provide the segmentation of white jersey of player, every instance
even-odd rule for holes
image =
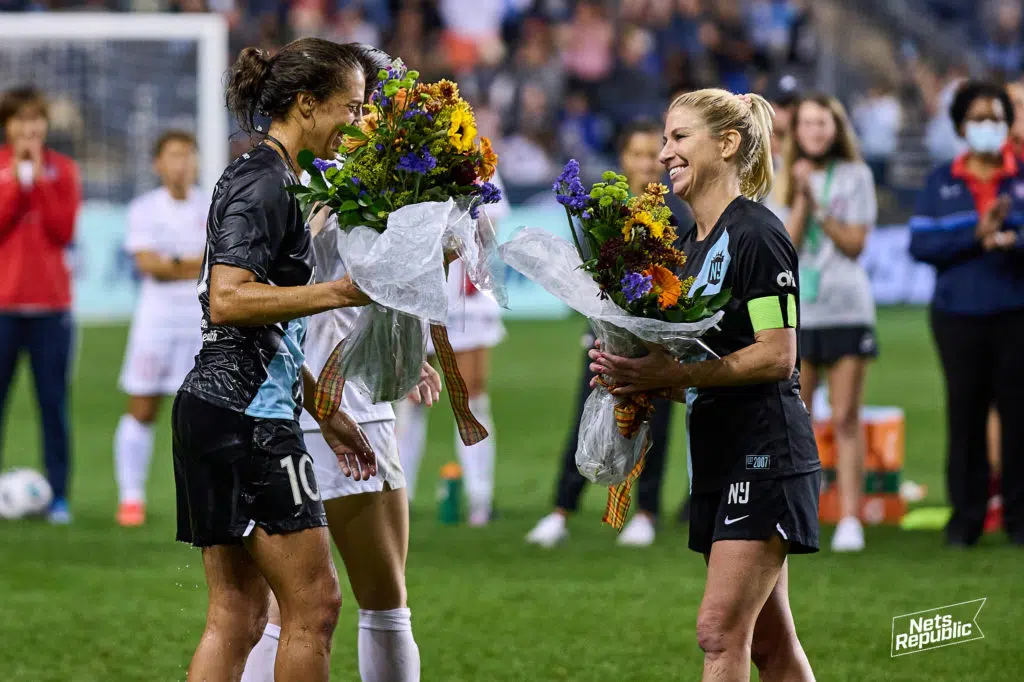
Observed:
[[[173,395],[194,363],[194,359],[202,344],[200,327],[201,310],[194,280],[163,282],[146,275],[142,282],[130,332],[120,379],[121,389],[130,395],[139,396]],[[193,258],[201,256],[205,247],[209,199],[197,188],[191,189],[184,200],[175,200],[164,187],[137,197],[130,205],[125,250],[134,255],[143,252],[153,252],[166,257]]]
[[[166,257],[191,258],[201,257],[205,248],[207,218],[211,200],[198,188],[192,188],[184,200],[175,200],[166,188],[161,187],[137,197],[130,205],[125,250],[133,255],[143,252],[153,252]],[[149,276],[144,276],[139,293],[133,324],[173,332],[199,332],[201,311],[196,290],[196,282],[192,280],[161,282]]]
[[[309,320],[304,347],[306,363],[314,377],[319,375],[336,345],[351,333],[357,318],[363,309],[347,307],[335,309],[314,315]],[[317,282],[337,281],[346,275],[347,269],[337,249],[338,222],[336,216],[331,216],[322,230],[313,240]],[[357,389],[354,384],[346,383],[343,392],[341,409],[351,418],[359,424],[377,421],[394,420],[395,414],[390,403],[373,403],[369,395]],[[319,431],[318,423],[304,410],[299,420],[303,431]]]

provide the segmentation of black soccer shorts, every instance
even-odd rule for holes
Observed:
[[[214,405],[182,390],[175,399],[172,413],[174,470],[177,502],[177,540],[199,547],[239,543],[258,526],[269,534],[286,533],[328,525],[313,469],[312,460],[305,447],[298,420],[260,419]]]
[[[720,491],[691,494],[688,547],[692,550],[704,554],[710,552],[713,542],[720,540],[768,540],[775,534],[789,543],[789,554],[815,553],[819,546],[819,526],[818,513],[821,478],[821,471],[815,471],[781,478],[731,481]]]

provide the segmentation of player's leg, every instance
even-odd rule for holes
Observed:
[[[464,445],[456,429],[456,446],[463,473],[466,493],[469,506],[469,526],[484,526],[490,521],[494,490],[494,477],[496,450],[495,445],[495,433],[487,387],[489,368],[489,349],[484,347],[455,353],[460,373],[465,381],[469,397],[469,406],[474,416],[488,431],[488,438],[471,446]]]
[[[269,596],[269,602],[267,612],[267,621],[258,641],[249,653],[240,682],[274,682],[274,672],[281,632],[281,616],[279,606],[273,592],[268,590]]]
[[[837,551],[861,551],[864,547],[863,529],[859,519],[859,512],[864,481],[864,464],[866,445],[860,415],[863,399],[864,384],[868,363],[867,359],[850,354],[841,358],[829,368],[828,379],[836,453],[837,483],[840,506],[840,520],[832,540],[832,550]]]
[[[0,455],[2,455],[3,440],[2,435],[6,417],[6,406],[11,384],[21,350],[23,345],[24,331],[21,317],[15,315],[0,313]],[[2,464],[2,457],[0,457],[0,464]]]
[[[587,480],[578,470],[575,461],[580,423],[586,402],[591,392],[590,383],[594,375],[590,370],[590,361],[586,351],[593,345],[594,337],[588,334],[584,336],[583,368],[578,388],[576,410],[569,424],[569,431],[561,459],[561,468],[555,491],[554,510],[542,518],[527,535],[526,542],[550,548],[567,538],[566,520],[569,515],[576,512]]]
[[[426,405],[418,405],[409,400],[405,399],[396,404],[396,429],[402,466],[408,483],[406,493],[410,503],[414,499],[419,470],[425,452],[428,416]]]
[[[165,334],[155,334],[151,329],[133,325],[129,336],[119,381],[120,388],[128,396],[125,413],[120,417],[114,436],[114,458],[119,497],[117,520],[121,526],[138,526],[145,522],[145,492],[154,444],[154,425],[164,395],[173,395],[191,366],[191,361],[185,368],[174,368],[181,364],[179,344]]]
[[[145,522],[145,492],[154,441],[154,423],[162,401],[162,395],[135,395],[129,394],[125,413],[121,417],[115,430],[114,445],[114,456],[119,498],[117,519],[121,526],[139,526]]]
[[[989,411],[987,426],[987,450],[990,472],[989,495],[988,503],[984,525],[984,532],[996,532],[1003,526],[1003,506],[1001,476],[1002,472],[1001,435],[1002,427],[998,410],[994,404]]]
[[[68,412],[71,359],[74,335],[73,320],[70,311],[39,316],[32,319],[28,326],[28,347],[35,388],[41,416],[45,467],[53,495],[49,516],[51,523],[66,523],[70,521],[67,499],[70,470],[70,445]]]
[[[331,557],[329,533],[322,527],[270,534],[257,525],[245,541],[245,545],[273,591],[280,609],[281,630],[273,677],[278,682],[328,682],[333,633],[337,623],[341,600],[336,571]],[[237,665],[240,675],[250,650],[261,636],[258,629]],[[267,603],[264,594],[262,605]]]
[[[209,680],[239,680],[247,655],[259,637],[266,619],[268,586],[249,553],[241,545],[218,545],[203,549],[203,560],[209,597],[206,625],[189,667],[188,680],[198,682]]]
[[[758,615],[753,632],[751,648],[751,659],[757,668],[761,682],[809,682],[814,680],[813,672],[797,635],[794,621],[788,598],[788,558],[783,564],[774,588]]]
[[[768,540],[720,540],[713,543],[708,561],[707,581],[697,620],[697,641],[704,653],[703,681],[744,682],[750,679],[751,645],[755,624],[762,609],[776,585],[786,557],[786,546],[781,537],[775,536]]]
[[[358,642],[360,675],[363,682],[417,682],[420,678],[420,656],[412,631],[411,612],[407,604],[405,571],[408,548],[408,502],[404,491],[399,489],[339,497],[325,502],[331,533],[343,559],[354,596],[359,606],[359,629]]]

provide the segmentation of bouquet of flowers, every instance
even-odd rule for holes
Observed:
[[[553,185],[558,202],[565,207],[574,244],[542,230],[527,227],[499,249],[504,261],[588,318],[607,352],[635,358],[647,354],[645,343],[662,345],[681,361],[697,361],[715,354],[698,338],[717,324],[723,314],[719,310],[730,300],[730,290],[705,296],[703,287],[694,288],[694,277],[681,281],[675,272],[685,263],[685,255],[675,247],[677,222],[665,204],[666,186],[651,183],[640,196],[632,196],[624,177],[608,170],[588,192],[579,178],[579,164],[571,159]],[[652,395],[642,394],[617,398],[608,391],[612,386],[602,376],[588,398],[580,424],[576,464],[586,479],[611,487],[605,521],[620,530],[629,508],[629,489],[641,470],[650,443],[648,422],[653,410]]]
[[[324,393],[339,394],[343,381],[358,382],[377,402],[400,400],[419,380],[426,344],[425,327],[429,325],[453,402],[460,399],[459,386],[464,390],[445,331],[448,303],[445,282],[449,260],[462,257],[471,283],[506,305],[503,283],[499,277],[496,234],[479,207],[501,200],[500,190],[491,182],[498,159],[486,137],[478,141],[474,114],[455,83],[445,80],[428,84],[418,82],[419,72],[408,70],[399,58],[387,70],[381,70],[365,116],[358,125],[342,127],[343,136],[336,160],[317,159],[307,149],[298,156],[299,165],[310,175],[308,184],[288,187],[298,198],[307,216],[326,208],[337,219],[336,252],[355,284],[375,302],[362,312],[351,335],[336,348],[321,379]],[[475,442],[486,436],[463,431],[463,439]]]

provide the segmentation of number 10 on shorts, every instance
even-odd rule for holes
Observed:
[[[303,500],[300,491],[300,481],[303,490],[312,501],[320,501],[319,491],[310,484],[307,472],[312,470],[312,457],[307,453],[299,457],[298,472],[297,472],[292,456],[283,457],[280,461],[281,467],[287,471],[294,503],[297,506],[302,506]]]

